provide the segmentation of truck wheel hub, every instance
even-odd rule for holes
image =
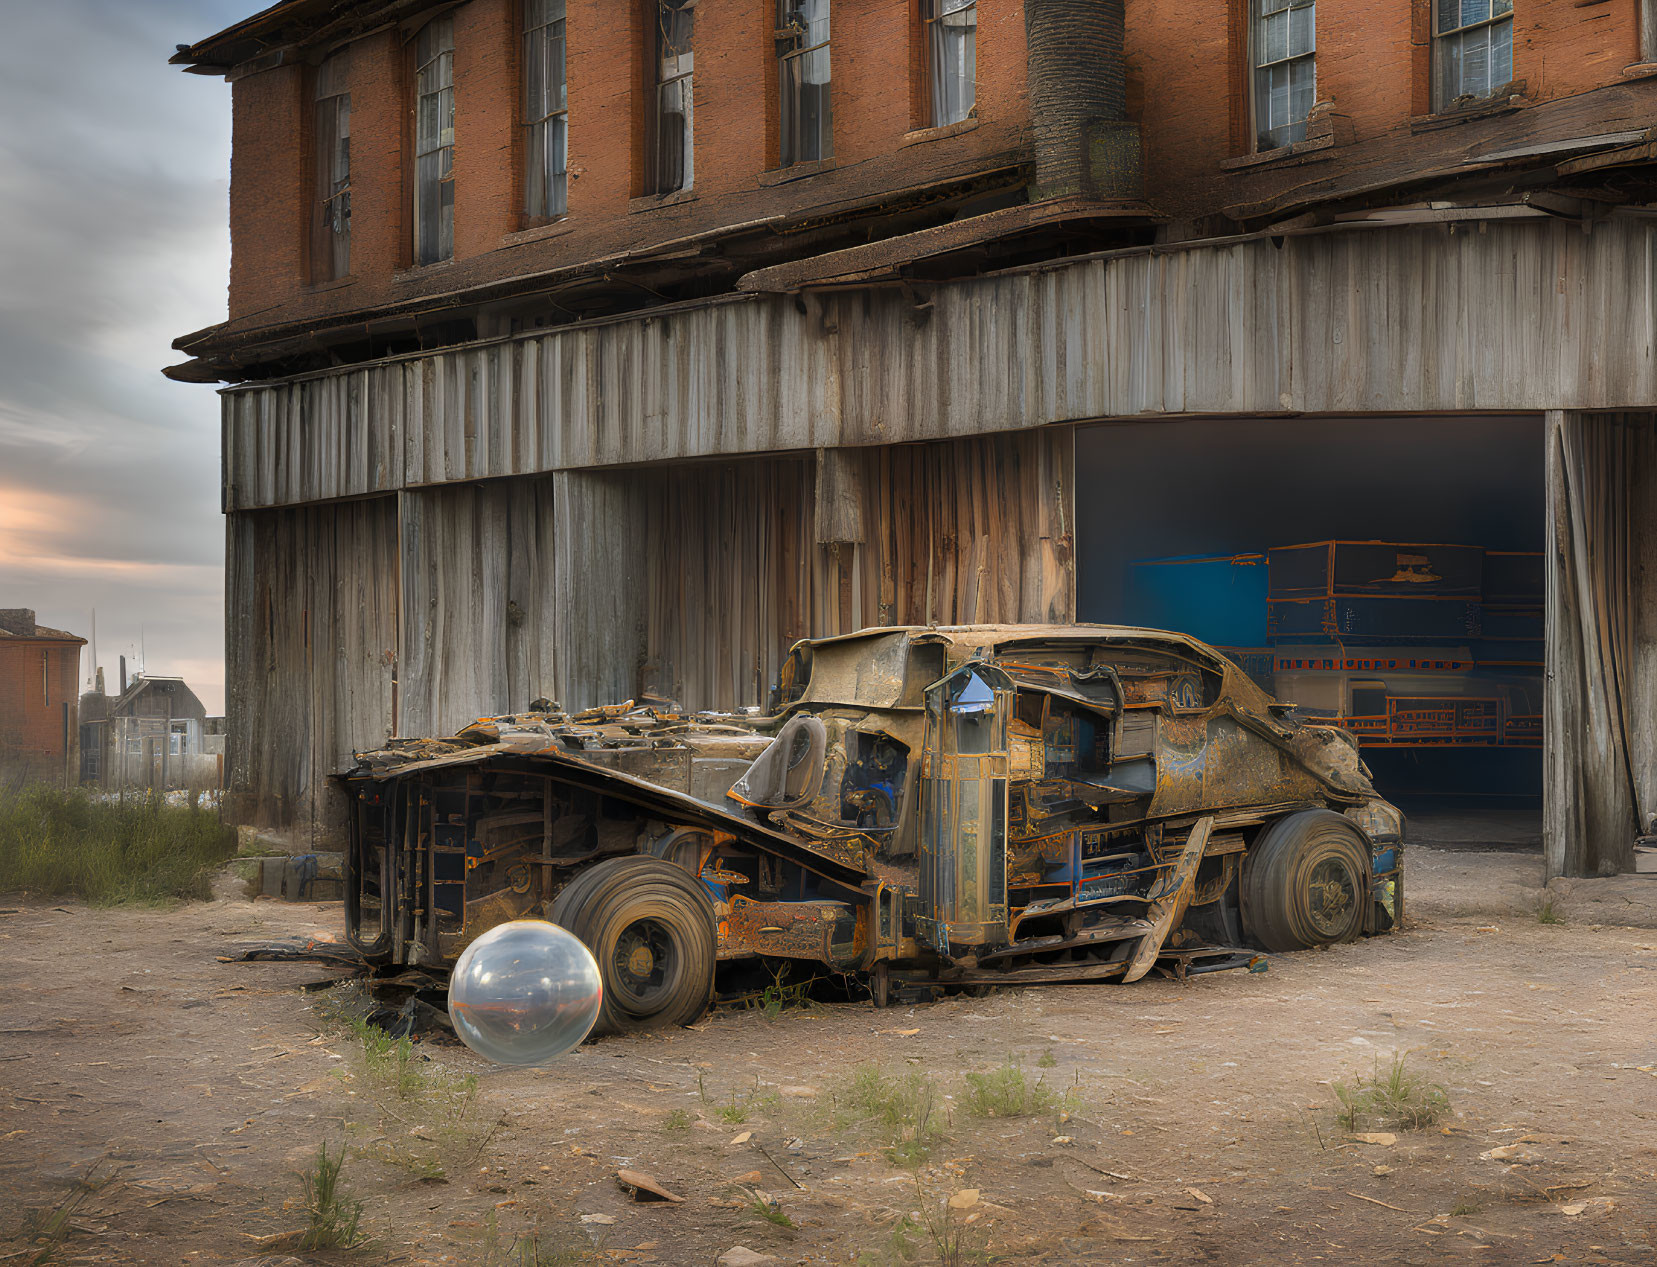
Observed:
[[[626,963],[627,973],[636,978],[648,978],[654,966],[654,957],[647,945],[640,943],[634,945],[629,952]]]
[[[1307,888],[1309,913],[1314,924],[1325,935],[1337,935],[1343,932],[1349,910],[1355,900],[1355,896],[1351,875],[1336,859],[1328,859],[1316,865]]]

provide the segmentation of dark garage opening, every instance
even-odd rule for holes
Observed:
[[[1178,628],[1232,651],[1252,676],[1311,715],[1340,715],[1359,738],[1379,789],[1409,813],[1414,840],[1460,847],[1541,848],[1541,561],[1545,516],[1543,429],[1540,417],[1436,416],[1206,420],[1094,425],[1076,433],[1078,608],[1082,620]],[[1353,579],[1375,586],[1352,597]]]

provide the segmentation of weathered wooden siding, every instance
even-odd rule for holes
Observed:
[[[1657,808],[1657,714],[1651,706],[1657,687],[1657,442],[1657,415],[1587,415],[1557,411],[1548,417],[1548,491],[1552,533],[1548,553],[1548,604],[1543,841],[1547,875],[1592,875],[1634,870],[1633,842]]]
[[[765,704],[789,647],[800,638],[848,632],[869,624],[1069,619],[1075,605],[1070,550],[1072,435],[1060,429],[851,452],[824,505],[816,456],[689,463],[664,468],[564,473],[415,489],[380,498],[231,514],[229,599],[231,766],[241,819],[272,824],[332,824],[339,808],[325,778],[388,737],[450,734],[480,716],[523,709],[541,695],[575,709],[655,692],[699,711]]]
[[[553,476],[556,562],[553,579],[556,622],[557,701],[574,710],[632,698],[640,690],[640,670],[645,658],[645,593],[649,554],[642,529],[646,515],[643,485],[635,472],[568,473]]]
[[[239,514],[230,517],[227,546],[228,782],[235,820],[260,825],[333,824],[342,806],[324,776],[349,765],[353,749],[382,742],[397,730],[398,576],[396,498],[384,497],[315,507]]]
[[[842,596],[825,621],[841,631],[882,624],[1065,622],[1074,619],[1073,512],[1074,432],[1068,427],[958,441],[856,450],[850,456],[861,465],[863,535],[850,581],[851,610]]]
[[[642,596],[647,631],[641,682],[696,709],[764,705],[788,647],[813,629],[812,474],[808,461],[762,459],[739,463],[698,464],[673,470],[640,472],[645,512],[638,525],[646,542],[646,578]]]
[[[644,656],[639,683],[699,709],[765,704],[789,646],[802,637],[834,635],[877,624],[1067,620],[1073,617],[1075,588],[1070,546],[1072,433],[1063,429],[853,451],[838,491],[857,521],[834,532],[837,516],[823,507],[822,467],[810,459],[774,458],[633,472],[626,477],[642,503]]]
[[[1553,220],[1493,221],[1453,236],[1442,226],[1395,227],[1122,254],[935,286],[924,300],[890,289],[803,296],[743,296],[226,391],[225,477],[230,508],[289,504],[427,485],[571,469],[985,434],[1068,421],[1161,414],[1531,411],[1550,407],[1637,408],[1657,398],[1657,228],[1630,216],[1583,229]]]
[[[480,716],[523,710],[537,697],[556,698],[558,613],[553,578],[554,563],[553,481],[546,477],[416,490],[401,495],[403,633],[401,733],[412,735],[451,734]]]

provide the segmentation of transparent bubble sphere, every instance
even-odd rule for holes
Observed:
[[[599,968],[590,950],[575,936],[556,924],[539,920],[514,920],[492,928],[472,942],[459,957],[451,976],[448,1007],[457,1035],[482,1057],[501,1064],[530,1065],[547,1062],[577,1047],[592,1029],[603,1001]]]

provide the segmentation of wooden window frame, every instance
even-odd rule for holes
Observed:
[[[654,196],[694,189],[695,132],[694,127],[695,0],[647,0],[644,51],[649,96],[645,104],[646,128],[646,191]],[[669,150],[663,103],[664,92],[677,85],[685,108],[677,115],[683,122],[678,145]],[[685,45],[673,57],[670,71],[666,55],[669,35],[665,22],[669,9],[689,19]]]
[[[1486,0],[1486,17],[1440,31],[1439,13],[1445,3],[1453,3],[1460,7],[1461,0],[1431,0],[1429,11],[1429,29],[1431,44],[1430,71],[1430,102],[1434,113],[1455,109],[1455,102],[1467,96],[1473,101],[1488,101],[1504,86],[1512,81],[1512,34],[1515,18],[1514,0]],[[1476,96],[1464,93],[1449,95],[1444,82],[1446,71],[1444,58],[1450,39],[1461,41],[1471,32],[1492,29],[1503,24],[1508,25],[1508,76],[1500,81],[1495,80],[1487,66],[1487,92]],[[1497,6],[1506,3],[1506,8],[1498,13]]]
[[[922,63],[925,69],[924,94],[926,126],[933,128],[945,127],[977,117],[976,85],[977,81],[976,42],[979,0],[920,0],[923,50]],[[946,117],[949,112],[940,109],[938,84],[945,38],[939,34],[945,19],[971,11],[971,34],[968,38],[973,68],[971,98],[958,115]]]
[[[452,259],[454,251],[454,173],[453,168],[456,98],[453,71],[455,47],[452,13],[444,13],[425,24],[415,36],[412,80],[414,109],[412,239],[412,262],[418,267]],[[434,138],[424,129],[426,100],[435,99],[434,111],[438,125]],[[446,32],[446,40],[428,56],[421,50],[437,32]],[[428,219],[435,212],[438,222],[428,248],[425,232]],[[425,79],[430,69],[435,79],[429,86]],[[435,178],[422,169],[435,169]],[[432,207],[425,207],[429,193]]]
[[[350,275],[351,236],[350,79],[350,45],[329,54],[312,72],[310,166],[308,272],[312,285],[341,280]],[[342,114],[344,121],[343,136],[339,127]],[[331,148],[333,163],[328,162]]]
[[[1307,108],[1308,115],[1317,98],[1316,0],[1271,0],[1279,5],[1268,14],[1264,9],[1265,0],[1246,0],[1245,71],[1248,92],[1249,152],[1268,153],[1285,148],[1305,138],[1306,116],[1294,120],[1292,104],[1289,109],[1290,119],[1271,128],[1266,127],[1263,117],[1262,73],[1282,66],[1292,76],[1295,63],[1310,64],[1312,76],[1311,104]],[[1284,57],[1262,60],[1262,30],[1267,19],[1283,13],[1292,32],[1294,10],[1311,10],[1312,34],[1310,48],[1300,53],[1286,51]],[[1283,131],[1283,137],[1266,144],[1268,132]]]
[[[520,37],[521,74],[523,215],[526,228],[551,223],[568,215],[569,80],[567,6],[564,0],[525,0],[521,6]],[[557,48],[555,78],[547,78],[540,101],[534,100],[534,63],[539,56],[551,70],[553,46]],[[549,153],[547,135],[561,138],[561,145]]]
[[[778,101],[777,130],[779,168],[832,160],[834,149],[833,130],[832,0],[776,0],[774,38],[776,59]],[[803,136],[797,115],[803,103],[796,98],[791,108],[789,85],[790,71],[818,52],[829,60],[829,71],[821,97],[822,114],[815,136],[815,152],[806,153],[801,143]],[[790,10],[803,3],[820,3],[824,11],[825,36],[809,45],[810,32],[799,27]]]

